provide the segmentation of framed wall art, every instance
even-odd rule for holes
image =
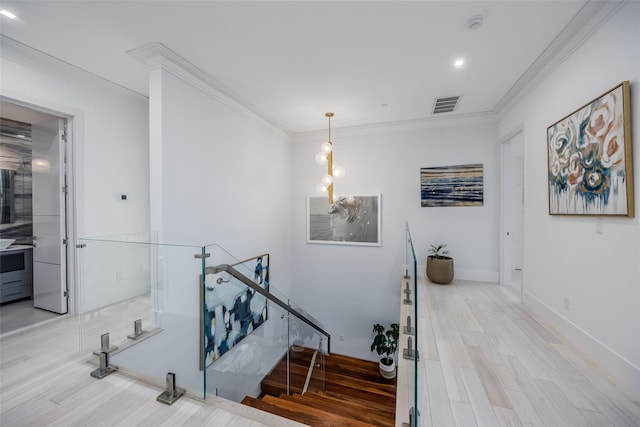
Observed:
[[[462,206],[483,206],[483,164],[468,164],[466,165],[431,167],[421,168],[420,172],[421,188],[421,207]]]
[[[630,111],[630,91],[629,82],[625,81],[547,128],[547,134],[549,211],[550,215],[610,215],[634,217],[634,205]]]
[[[267,321],[268,317],[268,307],[267,300],[264,296],[235,279],[225,272],[205,275],[204,299],[201,313],[205,318],[199,323],[204,329],[201,334],[201,345],[200,368],[210,365]],[[263,254],[256,257],[236,263],[232,265],[238,271],[266,290],[269,291],[269,254]]]
[[[337,197],[333,204],[329,204],[326,196],[307,196],[307,243],[350,245],[373,246],[381,246],[381,194],[360,194]]]

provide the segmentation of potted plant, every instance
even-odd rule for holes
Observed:
[[[446,244],[439,244],[438,246],[430,245],[429,254],[427,258],[427,263],[426,272],[427,276],[431,282],[439,284],[448,284],[454,279],[454,267],[453,258],[448,256],[449,251],[446,248]]]
[[[371,345],[371,351],[376,351],[379,356],[385,355],[379,360],[379,372],[383,378],[390,379],[395,378],[396,374],[396,365],[394,357],[398,347],[399,331],[399,323],[392,323],[389,330],[385,330],[384,326],[380,324],[376,324],[372,327],[375,334],[374,339]]]

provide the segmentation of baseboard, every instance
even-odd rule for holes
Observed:
[[[528,292],[524,292],[523,299],[525,306],[555,329],[568,341],[610,374],[612,378],[624,388],[633,400],[640,401],[640,368],[594,337],[574,323]]]
[[[498,283],[499,279],[499,273],[496,271],[492,271],[471,269],[459,268],[454,266],[454,282],[456,279],[463,280],[479,281],[481,282]],[[426,275],[426,265],[417,265],[418,275]],[[403,272],[404,275],[404,269]]]
[[[470,280],[483,282],[498,283],[499,279],[499,273],[496,271],[478,270],[472,269],[454,268],[455,278],[463,280]]]

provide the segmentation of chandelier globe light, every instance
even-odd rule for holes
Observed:
[[[341,178],[347,173],[344,167],[333,164],[333,145],[331,139],[331,118],[335,114],[331,112],[327,112],[325,115],[328,119],[328,141],[321,144],[320,151],[315,156],[316,163],[320,165],[327,165],[327,174],[322,177],[320,183],[316,187],[316,191],[322,193],[327,193],[328,197],[328,203],[333,205],[335,196],[334,191],[334,178]]]

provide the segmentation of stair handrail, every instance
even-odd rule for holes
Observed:
[[[301,320],[322,334],[327,337],[327,354],[330,354],[331,335],[322,328],[292,307],[287,303],[284,302],[264,288],[258,285],[237,270],[229,264],[222,264],[215,266],[209,266],[205,267],[205,274],[216,274],[224,271],[240,281],[263,296],[288,312],[293,314]]]

